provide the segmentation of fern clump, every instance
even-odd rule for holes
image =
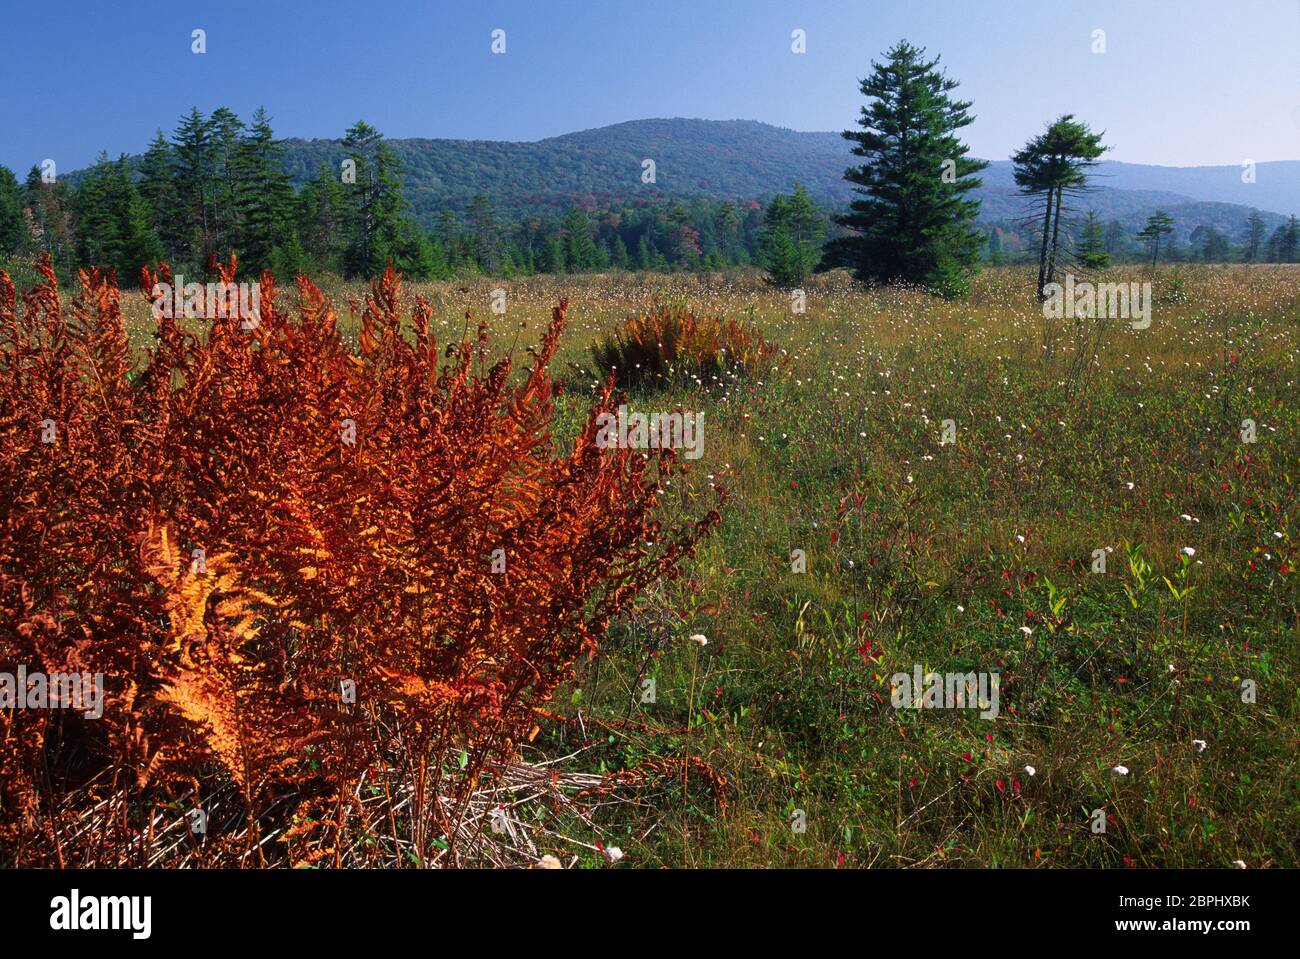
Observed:
[[[781,363],[781,352],[763,337],[752,324],[728,318],[700,317],[682,307],[661,307],[645,315],[631,318],[592,345],[591,354],[597,370],[604,378],[611,378],[620,388],[656,387],[693,382],[709,385],[779,367]]]
[[[600,394],[566,455],[553,452],[551,363],[568,308],[562,301],[527,370],[512,380],[510,357],[487,365],[488,334],[447,346],[442,366],[424,299],[403,316],[401,278],[389,267],[365,299],[357,352],[346,347],[331,302],[306,278],[297,279],[297,310],[287,309],[269,272],[260,279],[260,310],[182,324],[158,309],[156,339],[138,370],[131,364],[116,281],[97,269],[80,273],[80,294],[65,307],[47,258],[38,285],[20,297],[0,270],[0,669],[103,675],[103,717],[94,720],[63,709],[0,710],[0,847],[8,864],[139,865],[153,860],[151,811],[182,796],[181,809],[231,798],[237,829],[210,822],[203,853],[210,863],[341,861],[354,842],[360,789],[390,805],[376,815],[390,856],[423,862],[431,850],[450,863],[474,833],[465,823],[466,797],[536,731],[541,709],[581,655],[595,653],[610,621],[648,582],[667,574],[719,518],[716,511],[680,531],[660,530],[656,513],[673,454],[597,448],[596,417],[614,404],[610,388]],[[79,816],[106,795],[111,803],[98,831],[79,828]],[[166,266],[142,277],[146,292],[173,281]],[[237,263],[217,264],[223,282],[233,284]],[[262,832],[283,827],[276,843],[262,843]]]

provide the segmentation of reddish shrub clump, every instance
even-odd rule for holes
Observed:
[[[631,317],[591,346],[592,359],[601,375],[613,376],[620,387],[663,386],[696,378],[708,386],[733,377],[754,375],[765,370],[776,371],[784,366],[784,359],[777,347],[766,340],[751,323],[728,318],[699,316],[682,308],[662,307],[644,315]]]
[[[47,259],[41,284],[19,297],[0,270],[0,671],[104,674],[103,718],[61,708],[0,710],[0,846],[10,864],[139,865],[152,860],[154,810],[209,806],[224,789],[241,825],[225,848],[215,823],[205,846],[212,862],[342,861],[361,788],[388,793],[391,840],[421,861],[433,840],[456,847],[467,793],[535,731],[539,710],[583,653],[594,653],[611,618],[652,579],[668,574],[718,519],[716,511],[685,531],[662,532],[654,516],[673,454],[596,448],[596,416],[613,405],[612,386],[600,394],[569,454],[558,455],[550,431],[553,390],[547,371],[566,319],[562,301],[527,370],[513,378],[510,358],[486,365],[487,333],[481,325],[476,342],[451,344],[440,368],[428,304],[417,296],[404,337],[401,279],[389,268],[365,300],[358,353],[344,346],[330,301],[308,280],[299,277],[297,311],[284,309],[270,273],[260,278],[260,315],[243,316],[236,297],[228,314],[193,324],[158,311],[156,342],[134,370],[114,277],[94,269],[80,273],[80,294],[65,308]],[[142,277],[145,291],[173,278],[165,266]],[[80,829],[89,803],[113,812]],[[234,256],[216,267],[227,284],[236,277]],[[287,827],[276,843],[259,842],[272,825]]]

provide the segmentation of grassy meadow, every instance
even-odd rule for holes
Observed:
[[[833,273],[808,286],[805,313],[753,274],[550,277],[411,286],[434,303],[440,343],[466,336],[465,310],[489,321],[496,351],[532,345],[560,296],[572,304],[560,351],[557,441],[576,432],[597,381],[587,348],[623,319],[667,303],[751,322],[783,352],[772,370],[712,383],[677,382],[630,395],[634,410],[704,412],[704,453],[675,484],[667,523],[699,517],[725,497],[723,529],[702,545],[679,579],[657,583],[556,701],[523,758],[557,770],[602,774],[619,788],[583,795],[596,829],[561,810],[520,801],[519,817],[538,826],[538,850],[581,865],[609,864],[596,845],[623,851],[620,867],[808,867],[1295,866],[1300,864],[1300,574],[1300,520],[1295,488],[1300,469],[1300,270],[1290,267],[1166,267],[1152,273],[1115,271],[1106,279],[1152,279],[1155,298],[1150,329],[1060,321],[1048,356],[1031,274],[1020,268],[984,270],[969,298],[951,303],[899,288],[866,290]],[[889,677],[921,670],[1000,672],[1000,714],[987,720],[971,709],[894,709]],[[131,294],[129,329],[140,346],[153,329],[143,298]],[[326,284],[351,328],[346,306],[363,285]],[[506,314],[491,313],[491,290],[506,290]],[[953,420],[956,442],[941,443],[942,421]],[[1245,419],[1255,421],[1255,443],[1241,439]],[[807,569],[792,569],[791,551],[802,549]]]

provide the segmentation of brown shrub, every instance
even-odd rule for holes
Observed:
[[[20,864],[132,865],[154,860],[152,815],[169,800],[197,809],[223,790],[239,806],[237,840],[208,835],[207,862],[345,859],[360,782],[388,796],[389,853],[423,862],[433,842],[455,863],[467,793],[535,730],[539,711],[582,653],[594,653],[610,620],[648,581],[668,573],[718,519],[716,511],[685,531],[661,532],[654,513],[673,454],[596,448],[596,415],[612,406],[611,385],[600,395],[568,456],[553,452],[550,361],[565,324],[563,301],[528,368],[512,381],[510,357],[486,366],[487,334],[448,347],[440,370],[426,302],[416,298],[413,341],[401,336],[401,280],[389,269],[365,299],[359,356],[343,347],[331,304],[308,279],[298,279],[298,312],[283,310],[272,275],[262,274],[260,315],[205,319],[198,335],[159,311],[156,342],[140,370],[132,371],[115,279],[95,269],[80,274],[81,292],[66,310],[47,259],[40,284],[18,299],[7,275],[0,271],[0,670],[103,673],[104,713],[98,721],[64,709],[0,711],[0,845]],[[84,830],[86,805],[107,799],[111,813]],[[259,845],[263,831],[292,823],[279,842]],[[234,256],[218,268],[224,283],[235,277]],[[355,683],[355,704],[340,695],[344,681]],[[144,290],[160,278],[144,270]]]
[[[751,324],[713,317],[699,317],[683,308],[663,307],[643,316],[630,318],[612,333],[597,341],[591,348],[593,361],[602,376],[613,376],[618,386],[628,389],[640,386],[665,386],[698,378],[706,387],[728,377],[754,374],[760,370],[782,365],[778,349],[764,339]]]

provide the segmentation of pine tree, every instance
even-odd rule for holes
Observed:
[[[1086,190],[1088,172],[1107,148],[1101,141],[1102,133],[1092,133],[1087,124],[1075,121],[1068,113],[1051,122],[1044,133],[1032,139],[1013,156],[1014,178],[1022,193],[1044,198],[1037,293],[1040,299],[1047,297],[1046,286],[1054,281],[1055,268],[1059,253],[1060,231],[1066,196]]]
[[[1300,222],[1293,214],[1281,229],[1281,233],[1278,245],[1278,262],[1285,263],[1293,263],[1297,261],[1297,254],[1300,249]]]
[[[271,249],[267,265],[272,271],[280,283],[287,285],[301,275],[309,275],[312,270],[312,261],[296,230],[290,229],[277,245]]]
[[[402,216],[406,202],[401,190],[399,163],[379,131],[360,119],[346,134],[343,145],[348,157],[355,165],[355,183],[345,185],[349,201],[349,243],[344,256],[344,272],[347,277],[379,275],[401,242]]]
[[[434,238],[441,244],[449,269],[454,276],[462,272],[465,255],[462,229],[460,221],[455,212],[445,208],[440,214],[434,228]]]
[[[653,268],[653,263],[651,249],[645,234],[642,234],[637,242],[636,267],[638,270],[647,271]]]
[[[264,109],[259,107],[246,134],[240,139],[230,163],[230,186],[234,209],[233,221],[237,231],[232,245],[239,250],[241,266],[256,274],[271,264],[271,250],[282,246],[282,257],[290,243],[294,197],[292,186],[282,167],[283,145],[275,139],[272,127]],[[301,242],[295,235],[292,240],[301,247]]]
[[[213,164],[213,131],[210,123],[195,106],[182,121],[173,135],[173,179],[180,208],[176,211],[179,221],[180,243],[177,252],[184,257],[187,265],[201,269],[206,268],[215,249],[213,198],[215,183]]]
[[[112,266],[120,251],[118,231],[118,220],[115,214],[111,180],[111,163],[106,152],[101,151],[94,164],[84,175],[80,187],[74,194],[74,210],[77,224],[76,259],[80,265],[106,267]]]
[[[1280,252],[1286,232],[1286,225],[1283,224],[1278,226],[1270,236],[1267,245],[1267,261],[1274,263],[1282,262]]]
[[[163,245],[153,224],[149,205],[131,180],[126,159],[124,155],[116,162],[115,179],[120,198],[119,223],[120,252],[116,267],[121,286],[134,285],[139,282],[141,268],[146,265],[152,265],[164,258]]]
[[[804,187],[797,182],[793,193],[789,198],[778,194],[766,210],[764,233],[760,243],[761,257],[773,283],[788,288],[801,286],[819,263],[821,256],[821,243],[824,233],[822,218]]]
[[[213,244],[215,251],[224,256],[237,247],[239,240],[244,236],[239,216],[237,155],[239,151],[245,125],[232,110],[223,106],[213,111],[209,120],[212,137],[212,208]],[[243,257],[240,249],[242,266]]]
[[[989,231],[988,250],[989,263],[994,266],[1002,266],[1005,262],[1005,257],[1002,246],[1002,234],[1000,229],[994,227]]]
[[[1245,256],[1247,263],[1256,261],[1260,253],[1266,229],[1264,221],[1258,211],[1252,211],[1247,224],[1248,229],[1247,246]]]
[[[1089,211],[1082,230],[1079,260],[1083,267],[1090,270],[1104,269],[1110,265],[1111,257],[1106,250],[1102,224],[1096,211]]]
[[[138,282],[140,268],[161,258],[163,249],[149,219],[147,206],[132,181],[125,155],[115,162],[109,160],[106,153],[101,153],[95,164],[84,176],[80,187],[74,195],[77,227],[76,257],[79,265],[94,265],[114,270],[122,287]]]
[[[557,233],[549,236],[545,243],[543,254],[543,271],[552,274],[562,274],[566,272],[566,252],[563,238]]]
[[[1118,220],[1113,219],[1107,223],[1105,230],[1105,250],[1114,257],[1124,249],[1124,227]]]
[[[139,189],[149,221],[162,243],[163,258],[171,262],[180,262],[186,255],[183,209],[175,179],[177,160],[174,148],[160,128],[142,158],[139,169]]]
[[[1229,244],[1227,238],[1212,226],[1199,226],[1193,232],[1191,240],[1197,254],[1206,263],[1227,262],[1229,251]]]
[[[629,265],[629,255],[626,245],[620,236],[616,232],[611,243],[611,258],[612,266],[618,270],[626,270]]]
[[[429,266],[430,279],[437,281],[445,280],[451,278],[452,271],[447,261],[443,247],[440,241],[435,238],[430,240],[430,249]]]
[[[591,235],[589,220],[585,212],[575,206],[570,209],[563,222],[563,230],[565,238],[565,263],[568,271],[573,273],[589,271],[596,265],[597,250]]]
[[[944,296],[961,295],[968,287],[984,239],[972,227],[979,203],[964,197],[981,183],[975,175],[988,164],[967,157],[968,147],[954,135],[974,119],[967,111],[971,104],[948,97],[958,84],[936,69],[940,59],[925,60],[923,50],[903,41],[887,52],[887,63],[872,63],[873,74],[861,82],[861,91],[871,102],[862,108],[858,131],[845,131],[843,136],[855,144],[852,152],[867,162],[844,173],[861,197],[851,203],[849,213],[836,219],[851,232],[828,246],[829,262],[850,267],[861,281],[912,281]]]
[[[1161,237],[1173,233],[1173,220],[1166,212],[1158,210],[1149,217],[1142,231],[1137,234],[1137,239],[1146,241],[1152,252],[1152,268],[1156,266],[1159,254]]]
[[[343,259],[347,242],[346,231],[349,213],[347,195],[337,172],[322,162],[314,177],[297,196],[295,203],[297,234],[311,261],[321,270],[339,273],[343,272]]]
[[[480,270],[488,274],[497,274],[501,268],[501,238],[492,202],[486,194],[478,193],[472,198],[468,213],[472,248],[471,254],[474,258]]]
[[[0,254],[16,255],[25,252],[27,247],[27,232],[23,215],[22,190],[13,172],[6,167],[0,165]]]

